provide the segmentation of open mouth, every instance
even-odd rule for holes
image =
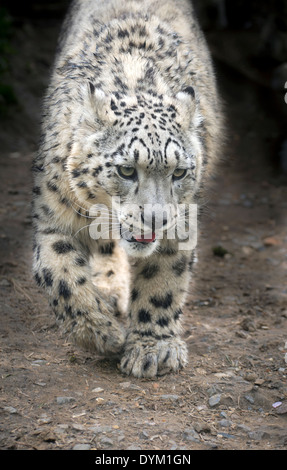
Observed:
[[[156,237],[155,233],[153,232],[147,236],[145,234],[138,236],[132,237],[134,238],[136,242],[143,243],[150,243],[155,241]]]
[[[146,233],[142,233],[138,235],[134,234],[133,234],[130,232],[126,233],[128,232],[123,233],[122,230],[122,226],[121,228],[121,234],[122,238],[131,243],[135,243],[146,244],[150,243],[155,242],[156,238],[156,234],[154,232]]]

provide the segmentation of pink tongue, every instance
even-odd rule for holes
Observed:
[[[144,235],[136,236],[135,235],[135,239],[139,242],[144,242],[148,243],[149,242],[153,242],[155,239],[155,233],[151,233],[153,234],[150,234],[150,238],[144,238]]]

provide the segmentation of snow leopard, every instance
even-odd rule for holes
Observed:
[[[183,313],[196,255],[196,243],[189,244],[190,229],[198,223],[190,214],[190,207],[200,207],[222,148],[222,110],[212,58],[190,0],[74,0],[70,6],[61,29],[47,89],[43,101],[41,128],[38,148],[33,161],[33,210],[34,244],[33,272],[37,285],[45,290],[57,323],[70,340],[94,353],[116,358],[121,373],[140,378],[149,378],[180,371],[188,362],[188,349],[183,337]],[[172,229],[181,223],[183,228],[180,233]],[[182,231],[188,234],[188,240],[182,239]]]

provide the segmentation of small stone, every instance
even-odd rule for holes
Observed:
[[[60,424],[55,428],[55,432],[58,434],[63,434],[68,430],[69,426],[68,424]]]
[[[251,431],[251,429],[249,427],[244,424],[238,424],[237,427],[238,430],[241,430],[247,433]]]
[[[179,396],[177,395],[167,394],[165,395],[161,395],[161,398],[165,400],[168,400],[175,401],[179,400]]]
[[[281,243],[280,242],[276,237],[269,236],[271,237],[268,237],[264,238],[263,242],[266,247],[277,246]]]
[[[256,327],[253,321],[249,318],[244,318],[246,319],[243,319],[240,325],[243,330],[246,331],[251,331],[251,332],[256,330]]]
[[[178,448],[176,443],[173,443],[170,448],[170,450],[177,450],[177,448]]]
[[[6,279],[1,279],[0,282],[0,286],[3,287],[10,287],[11,285],[11,283]]]
[[[218,394],[222,391],[221,390],[217,384],[215,384],[213,385],[207,389],[208,396],[210,397],[214,395]]]
[[[37,421],[40,425],[47,424],[51,423],[52,422],[52,418],[50,417],[45,413],[43,413],[39,418]]]
[[[76,423],[72,425],[72,428],[78,431],[85,431],[85,429],[86,429],[84,425],[78,424]]]
[[[141,387],[135,384],[133,384],[131,383],[129,387],[130,389],[137,390],[142,390]]]
[[[94,389],[93,388],[92,392],[97,393],[103,392],[104,390],[104,389],[100,387],[98,387]]]
[[[269,435],[266,431],[262,430],[255,430],[257,431],[252,431],[248,433],[249,438],[253,440],[260,440],[264,438],[268,438],[269,436]]]
[[[236,437],[235,436],[228,433],[221,432],[217,435],[220,437],[223,437],[228,439],[232,439]]]
[[[218,443],[217,443],[213,441],[206,441],[205,444],[206,445],[208,449],[217,449],[218,447]]]
[[[11,406],[6,406],[8,407],[4,407],[4,410],[9,413],[11,414],[15,414],[18,413],[17,409],[15,409],[15,408]]]
[[[213,407],[219,404],[221,400],[221,394],[217,394],[212,396],[209,398],[209,406],[212,407]]]
[[[47,384],[44,382],[34,382],[34,384],[40,386],[41,387],[45,387]]]
[[[256,378],[256,380],[254,382],[255,385],[261,386],[265,381],[265,379]]]
[[[257,377],[257,376],[254,372],[250,371],[246,371],[246,373],[244,375],[244,379],[247,381],[251,382],[255,382],[255,381]]]
[[[250,403],[253,404],[255,403],[255,401],[254,397],[251,395],[248,394],[243,397]]]
[[[57,397],[57,404],[61,405],[63,404],[70,403],[76,400],[75,399],[74,397],[69,397],[63,396],[61,397]]]
[[[120,387],[124,389],[129,388],[131,384],[131,382],[122,382],[118,384],[120,385]]]
[[[113,430],[112,426],[105,425],[101,426],[99,425],[97,426],[91,426],[89,429],[96,434],[99,434],[107,432],[111,432]]]
[[[219,425],[222,427],[231,427],[232,423],[230,420],[226,419],[222,419],[219,421]]]
[[[46,360],[42,359],[36,359],[38,360],[34,360],[31,364],[31,365],[36,366],[44,365],[48,362]]]
[[[287,412],[287,403],[276,402],[279,403],[281,403],[275,407],[275,412],[278,414],[286,414]],[[274,407],[275,404],[271,405]]]
[[[247,333],[242,330],[237,331],[235,332],[236,336],[241,338],[243,339],[247,339],[248,336]]]
[[[199,433],[209,433],[211,430],[208,424],[202,421],[192,424],[196,432]]]
[[[97,397],[99,398],[96,398],[96,402],[99,404],[102,404],[105,400],[105,399],[101,397]]]
[[[242,249],[242,254],[248,257],[249,256],[255,251],[249,246],[243,246]]]
[[[91,448],[92,447],[88,444],[76,444],[73,448],[72,450],[90,450]]]
[[[192,428],[188,428],[184,430],[183,435],[183,439],[188,441],[199,442],[200,438],[199,439],[199,434],[195,431],[196,430]]]
[[[104,436],[100,441],[102,445],[107,447],[112,446],[113,446],[113,442],[112,439],[109,438]]]

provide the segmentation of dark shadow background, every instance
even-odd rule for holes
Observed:
[[[267,164],[280,179],[287,171],[287,138],[286,134],[287,108],[284,98],[287,91],[284,87],[287,80],[287,0],[194,0],[194,4],[202,27],[206,35],[215,61],[219,84],[226,106],[227,124],[236,131],[237,121],[237,100],[240,107],[242,99],[250,101],[244,94],[251,93],[251,99],[256,101],[257,110],[253,111],[254,132],[263,134],[264,150],[256,160],[255,165]],[[12,0],[1,0],[0,29],[0,138],[2,151],[15,152],[25,149],[35,148],[38,124],[40,115],[40,102],[49,78],[49,71],[55,49],[59,27],[69,4],[69,0],[27,0],[23,2]],[[242,159],[246,153],[243,138]],[[238,129],[238,133],[242,135],[242,129]],[[232,105],[232,113],[228,112]],[[23,65],[23,55],[26,61]]]
[[[223,75],[224,87],[228,88],[227,96],[222,88],[222,93],[232,104],[236,109],[236,102],[240,106],[242,97],[241,93],[245,88],[253,89],[253,97],[257,96],[257,114],[253,116],[254,127],[263,116],[262,126],[258,127],[256,131],[260,135],[262,129],[262,139],[265,139],[267,150],[266,154],[267,160],[259,157],[257,164],[271,163],[271,167],[280,178],[287,170],[287,136],[286,132],[287,116],[287,104],[284,99],[287,89],[287,0],[270,0],[195,0],[194,4],[214,58],[219,74]],[[233,98],[237,93],[237,99]]]

